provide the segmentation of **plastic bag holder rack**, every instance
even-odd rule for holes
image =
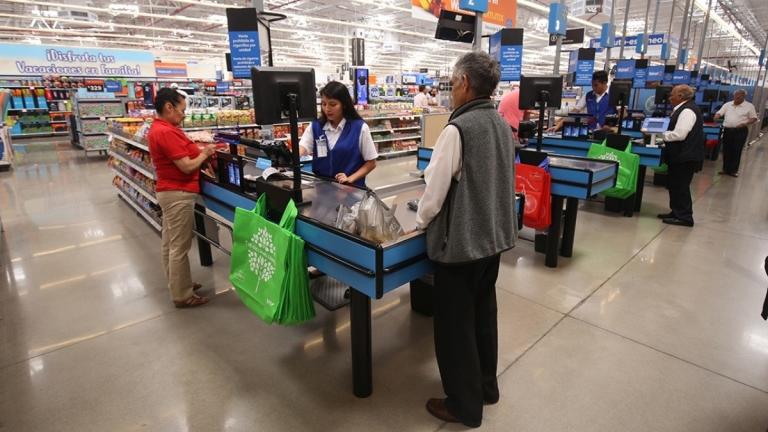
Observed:
[[[521,163],[528,165],[539,166],[549,155],[548,153],[543,151],[537,150],[532,150],[522,149],[517,153]]]

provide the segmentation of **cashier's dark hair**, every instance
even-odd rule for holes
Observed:
[[[356,120],[361,119],[361,117],[356,110],[351,96],[346,86],[338,81],[331,81],[322,88],[319,93],[321,97],[338,100],[342,106],[343,117],[348,120]],[[327,121],[325,114],[321,109],[320,119],[320,123],[324,125]]]
[[[175,89],[171,88],[161,88],[157,93],[155,97],[154,103],[157,113],[162,114],[166,104],[171,103],[175,107],[180,104],[183,99],[186,97]]]
[[[592,81],[597,81],[601,83],[607,83],[608,81],[608,75],[606,71],[597,71],[593,73],[592,77]]]

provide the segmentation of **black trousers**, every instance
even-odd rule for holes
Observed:
[[[467,426],[476,427],[481,424],[484,400],[495,401],[499,399],[499,393],[496,373],[498,352],[497,331],[497,308],[495,286],[499,270],[500,254],[471,263],[453,266],[435,264],[435,294],[434,327],[435,350],[448,410]]]
[[[728,174],[734,174],[738,173],[743,149],[749,134],[749,128],[725,128],[723,132],[723,171]]]
[[[669,164],[667,183],[667,187],[669,191],[669,205],[672,212],[675,217],[684,221],[693,222],[693,206],[690,188],[694,173],[699,170],[701,162],[684,162],[676,164]]]

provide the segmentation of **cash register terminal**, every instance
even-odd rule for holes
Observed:
[[[656,139],[657,135],[667,131],[670,123],[670,118],[664,118],[653,117],[644,119],[641,129],[643,133],[651,134],[651,139],[649,147],[657,147]]]

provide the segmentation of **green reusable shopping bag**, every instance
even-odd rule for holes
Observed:
[[[268,323],[295,324],[314,317],[314,306],[309,292],[306,259],[304,252],[304,241],[293,233],[298,210],[292,200],[287,205],[278,225],[266,219],[267,203],[265,194],[258,199],[253,212],[236,207],[233,231],[233,245],[231,259],[230,280],[243,303],[255,314]]]
[[[656,167],[652,169],[657,173],[663,174],[668,172],[668,166],[666,163],[662,163],[659,167]]]
[[[605,196],[623,199],[628,197],[634,194],[636,190],[639,168],[640,156],[631,152],[631,143],[628,143],[624,151],[618,150],[607,146],[605,140],[602,144],[593,143],[590,147],[587,157],[590,158],[617,161],[619,164],[616,186],[601,193]]]

